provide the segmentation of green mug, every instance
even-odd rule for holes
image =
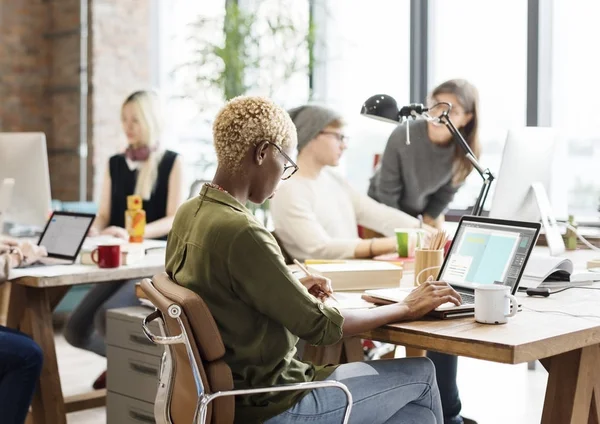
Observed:
[[[397,241],[397,252],[400,257],[408,258],[414,256],[415,248],[420,247],[422,235],[425,231],[423,230],[411,228],[397,228],[395,230]]]

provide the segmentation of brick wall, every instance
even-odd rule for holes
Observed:
[[[51,119],[50,109],[43,100],[50,68],[49,46],[44,36],[51,24],[48,18],[49,4],[42,0],[0,0],[0,131],[19,131],[25,129],[32,131],[48,131]]]
[[[53,199],[77,200],[79,196],[80,94],[81,42],[85,42],[80,24],[80,0],[0,0],[0,131],[44,131],[47,138]],[[88,181],[87,194],[89,198],[98,193],[101,179],[108,157],[124,147],[120,126],[120,105],[129,92],[149,86],[149,66],[150,0],[88,0],[88,88],[87,113]]]

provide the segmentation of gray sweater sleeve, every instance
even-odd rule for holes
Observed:
[[[387,142],[381,161],[381,165],[374,178],[377,180],[372,185],[372,197],[379,202],[396,209],[400,208],[400,201],[403,195],[403,187],[401,157],[398,147],[399,143],[404,141],[400,138],[394,136],[398,131],[394,131]]]
[[[459,187],[454,185],[451,178],[450,181],[440,188],[434,193],[429,197],[428,202],[423,212],[435,219],[444,212],[448,205],[453,199]]]

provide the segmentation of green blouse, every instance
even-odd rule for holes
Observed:
[[[226,350],[224,359],[231,368],[236,389],[265,387],[324,379],[333,371],[333,367],[318,367],[294,358],[299,337],[314,345],[334,344],[341,339],[343,319],[338,310],[325,305],[311,295],[285,265],[280,249],[272,235],[262,226],[246,208],[230,195],[204,185],[200,195],[186,202],[177,212],[168,240],[166,256],[166,270],[173,280],[199,294],[207,304],[219,328]],[[258,395],[236,397],[235,423],[262,422],[285,411],[295,404],[307,392],[272,392]]]

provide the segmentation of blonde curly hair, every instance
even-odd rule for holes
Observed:
[[[244,156],[248,150],[264,141],[268,141],[284,148],[290,146],[295,147],[297,143],[297,135],[295,127],[287,111],[268,98],[253,96],[240,96],[230,100],[218,113],[213,124],[213,139],[219,165],[223,166],[233,172],[238,171]]]

